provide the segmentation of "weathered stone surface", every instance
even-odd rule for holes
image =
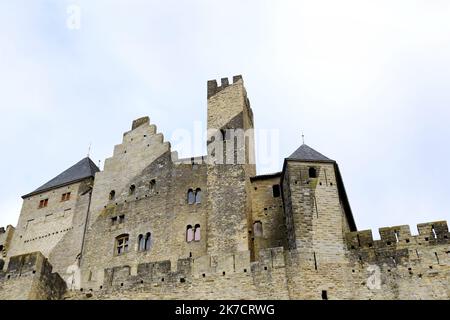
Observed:
[[[317,152],[304,145],[299,150],[308,150],[308,157],[302,160],[302,152],[296,152],[296,156],[285,160],[282,172],[257,177],[254,161],[253,115],[241,75],[235,76],[232,82],[223,77],[220,87],[215,80],[208,82],[208,118],[207,155],[180,160],[147,116],[133,121],[130,131],[125,133],[121,144],[115,146],[112,157],[105,160],[104,170],[91,178],[25,198],[17,228],[0,229],[0,299],[156,299],[450,299],[450,235],[445,220],[418,225],[418,235],[412,235],[409,226],[403,225],[379,229],[380,240],[374,240],[370,230],[357,231],[337,164],[325,156],[314,158]],[[38,209],[39,201],[49,198],[48,207]],[[119,239],[123,245],[128,238],[125,252],[118,253]],[[71,192],[71,201],[61,201],[61,194]]]
[[[66,282],[60,277],[58,273],[52,273],[52,267],[47,260],[40,252],[35,252],[28,254],[12,257],[9,261],[8,269],[4,272],[0,272],[0,300],[55,300],[62,299],[66,291]]]

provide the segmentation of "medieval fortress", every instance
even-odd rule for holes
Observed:
[[[207,155],[181,160],[147,116],[133,121],[131,130],[124,133],[122,143],[114,147],[113,156],[105,160],[103,172],[88,158],[83,159],[36,190],[23,196],[23,204],[17,227],[0,228],[0,299],[450,299],[450,235],[446,221],[436,221],[417,225],[418,235],[412,235],[410,226],[404,225],[379,229],[381,240],[374,240],[370,229],[358,232],[337,162],[303,144],[286,159],[281,172],[257,176],[254,160],[253,114],[241,76],[234,76],[231,84],[228,79],[208,81],[207,96]]]

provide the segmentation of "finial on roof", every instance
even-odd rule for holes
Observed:
[[[305,137],[303,131],[302,133],[302,143],[304,146],[305,142]]]
[[[90,156],[91,149],[92,143],[90,142],[88,149],[87,157],[89,158]]]

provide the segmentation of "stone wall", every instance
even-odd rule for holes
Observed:
[[[359,260],[356,253],[350,250],[345,252],[348,259],[340,263],[329,257],[330,253],[324,253],[316,265],[310,260],[303,257],[306,253],[303,249],[285,250],[281,247],[260,250],[257,261],[251,262],[249,250],[216,257],[207,255],[196,258],[179,259],[174,266],[169,260],[139,264],[134,274],[130,265],[119,266],[105,269],[104,283],[98,288],[85,287],[77,291],[71,291],[66,294],[66,299],[242,299],[250,300],[269,299],[347,299],[351,300],[372,299],[437,299],[448,300],[450,296],[449,288],[450,262],[448,256],[442,255],[440,263],[432,262],[432,252],[444,253],[448,249],[448,243],[430,243],[426,250],[421,251],[424,257],[420,263],[414,256],[398,253],[399,260],[396,265],[392,265],[381,248],[377,250],[373,260]],[[347,245],[351,247],[351,240]]]
[[[0,299],[89,299],[450,299],[450,243],[447,222],[440,221],[418,225],[418,235],[411,235],[408,225],[380,229],[381,240],[374,240],[370,229],[357,232],[338,166],[334,161],[315,161],[286,159],[281,173],[257,177],[254,161],[253,115],[242,78],[236,75],[231,83],[224,77],[219,87],[215,80],[208,82],[208,118],[207,155],[188,159],[179,159],[147,116],[132,122],[131,130],[123,134],[122,143],[115,146],[113,156],[105,161],[104,170],[91,179],[25,198],[17,228],[0,229]],[[61,201],[61,194],[71,192],[71,201]],[[40,200],[49,198],[48,207],[38,208]],[[281,186],[279,195],[275,191],[274,186]],[[311,168],[315,169],[314,177],[308,173]]]
[[[139,126],[133,125],[134,130],[124,135],[124,143],[116,148],[114,156],[108,160],[108,164],[100,175],[100,186],[108,185],[107,190],[115,190],[116,194],[114,199],[110,199],[104,189],[94,187],[93,197],[98,203],[92,206],[89,225],[81,262],[82,287],[98,288],[104,283],[104,269],[125,265],[130,266],[131,273],[135,274],[139,264],[169,259],[175,265],[179,258],[196,258],[206,254],[207,224],[207,212],[209,212],[209,193],[206,180],[207,165],[200,159],[195,164],[178,158],[171,153],[168,145],[157,138],[154,127],[144,120]],[[116,238],[121,235],[128,235],[128,252],[117,255]],[[200,240],[187,242],[187,226],[200,228]],[[139,250],[139,235],[151,234],[150,248],[146,250]],[[188,204],[188,190],[199,191],[200,198],[196,203]],[[98,205],[103,197],[102,206]],[[136,165],[135,158],[139,159]],[[120,148],[123,152],[117,152]],[[146,166],[141,165],[144,161]]]
[[[254,259],[258,260],[258,255],[261,250],[270,248],[281,247],[287,248],[286,235],[286,231],[283,204],[281,195],[281,191],[280,179],[281,173],[264,176],[258,176],[251,179],[252,183],[251,197],[252,201],[252,223],[253,227],[251,231],[253,246],[253,251],[255,255]],[[280,192],[279,194],[274,194],[274,187]],[[258,230],[258,224],[259,222],[262,230]]]
[[[61,299],[66,291],[66,285],[64,280],[56,273],[52,273],[52,266],[44,256],[38,252],[11,257],[6,272],[0,272],[0,300],[53,300]]]
[[[6,259],[13,235],[14,235],[15,229],[13,226],[9,225],[5,228],[0,228],[0,270],[4,269],[3,268],[5,258]]]
[[[67,273],[67,269],[76,262],[81,252],[83,237],[90,200],[90,192],[92,188],[93,180],[91,177],[83,181],[55,189],[36,195],[24,199],[21,213],[8,253],[8,258],[28,253],[39,252],[50,259],[50,263],[54,266],[54,270],[66,279],[71,275]],[[48,207],[39,208],[39,202],[44,199],[48,199]],[[62,201],[62,194],[71,192],[70,200],[66,201]]]
[[[245,251],[252,247],[251,238],[248,233],[252,228],[251,210],[252,206],[250,194],[251,190],[250,178],[256,175],[254,157],[253,116],[241,76],[235,76],[231,85],[227,78],[222,78],[220,88],[215,80],[208,81],[207,144],[208,150],[207,185],[209,195],[210,209],[208,213],[208,227],[207,231],[208,243],[208,253],[213,256],[232,252]]]
[[[347,233],[346,236],[349,264],[351,268],[351,286],[357,295],[362,299],[448,299],[450,295],[450,235],[446,221],[437,221],[418,225],[418,235],[411,235],[409,226],[405,225],[379,229],[381,240],[373,240],[372,234],[370,230]],[[378,275],[381,279],[381,284],[376,281]],[[369,289],[369,287],[375,287],[374,291]]]
[[[342,205],[343,200],[340,196],[339,187],[337,183],[335,167],[333,162],[320,162],[286,161],[284,169],[285,173],[283,180],[283,192],[289,247],[292,248],[288,276],[291,297],[295,299],[318,299],[324,291],[324,298],[328,298],[331,291],[337,296],[350,298],[346,280],[348,275],[347,268],[346,248],[344,238],[345,233],[349,231],[347,218]],[[315,170],[314,176],[310,176],[310,168]]]
[[[250,262],[250,251],[244,251],[217,257],[206,255],[196,259],[190,258],[177,260],[177,266],[172,266],[170,260],[151,263],[144,263],[139,265],[136,274],[132,274],[129,266],[111,268],[105,269],[105,284],[100,288],[83,288],[77,292],[71,292],[67,294],[66,299],[84,299],[88,298],[99,299],[275,299],[289,299],[284,264],[284,255],[283,248],[274,248],[262,252],[257,262]]]

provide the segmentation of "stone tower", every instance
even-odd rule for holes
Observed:
[[[53,268],[68,284],[72,282],[73,274],[78,272],[80,254],[82,250],[87,218],[90,205],[94,178],[99,169],[90,158],[86,157],[75,164],[32,192],[22,196],[23,200],[22,208],[17,226],[9,244],[8,261],[11,257],[36,252],[40,252],[47,257]]]
[[[300,278],[293,277],[293,281],[298,282],[295,287],[301,297],[306,293],[312,295],[304,298],[320,298],[319,294],[328,295],[329,288],[333,288],[335,283],[342,282],[343,276],[339,275],[339,265],[345,264],[345,249],[344,236],[346,232],[357,230],[356,228],[337,163],[304,144],[285,160],[282,177],[283,193],[288,241],[288,247],[298,253],[298,274],[302,274]]]
[[[249,250],[250,246],[249,232],[251,223],[250,177],[255,176],[256,172],[254,153],[253,115],[244,85],[242,76],[233,76],[233,84],[229,84],[227,77],[221,79],[221,86],[218,86],[216,80],[208,81],[207,142],[208,155],[207,188],[209,193],[211,210],[208,217],[208,244],[207,249],[209,254],[216,255],[232,252]]]

